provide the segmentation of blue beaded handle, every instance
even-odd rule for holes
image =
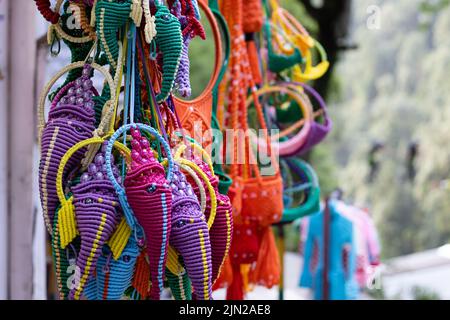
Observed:
[[[158,132],[153,128],[147,125],[139,123],[134,123],[132,124],[128,124],[121,127],[112,135],[108,143],[106,150],[105,158],[107,173],[108,177],[112,183],[118,195],[120,203],[124,212],[125,217],[130,227],[134,229],[137,224],[135,217],[131,208],[126,198],[125,190],[117,181],[114,176],[112,169],[112,165],[111,156],[113,147],[116,140],[125,132],[132,128],[136,128],[145,131],[150,134],[157,138],[157,139],[162,145],[166,152],[168,161],[167,179],[169,183],[172,181],[173,175],[174,162],[172,154],[169,145]]]

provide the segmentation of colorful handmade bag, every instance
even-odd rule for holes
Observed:
[[[102,138],[92,138],[78,143],[67,151],[59,164],[56,182],[56,190],[61,206],[58,215],[58,226],[60,241],[60,248],[65,249],[79,233],[80,237],[80,250],[75,264],[80,269],[80,277],[79,284],[70,290],[69,298],[79,300],[90,277],[92,277],[103,246],[112,236],[121,218],[118,201],[112,185],[108,179],[104,165],[104,148],[96,157],[96,164],[92,163],[88,171],[81,176],[80,183],[72,188],[72,196],[67,200],[63,190],[63,172],[71,157],[90,144],[101,144],[105,142]],[[128,148],[117,143],[116,146],[126,152]]]
[[[65,153],[74,145],[93,136],[95,119],[94,105],[92,100],[95,92],[91,78],[93,69],[100,71],[104,76],[109,85],[113,88],[114,84],[109,73],[102,67],[94,63],[88,63],[82,61],[72,64],[58,72],[47,84],[41,94],[38,105],[39,127],[39,134],[41,145],[41,155],[39,169],[39,185],[41,197],[41,203],[48,232],[52,233],[53,218],[58,202],[56,195],[56,183],[57,167]],[[51,104],[47,122],[45,121],[44,108],[47,95],[54,83],[65,73],[76,68],[83,68],[83,73],[81,77],[63,87],[54,98]],[[80,150],[70,161],[66,169],[64,176],[75,169],[82,158],[85,150]]]
[[[170,186],[173,175],[173,160],[169,146],[162,136],[154,129],[144,124],[129,124],[121,127],[112,136],[108,145],[107,154],[110,154],[113,143],[125,132],[131,129],[132,139],[131,143],[132,149],[131,155],[132,161],[125,178],[124,184],[127,200],[137,220],[142,227],[146,238],[148,255],[150,260],[150,267],[152,283],[151,299],[160,300],[160,293],[163,287],[163,278],[171,225],[171,216],[172,194]],[[163,167],[155,158],[149,142],[146,138],[142,136],[139,129],[152,135],[160,142],[164,149],[168,160],[167,176]]]
[[[193,162],[202,170],[204,174],[200,174],[204,185],[210,192],[207,198],[205,216],[209,219],[214,213],[214,222],[209,231],[211,238],[212,260],[212,283],[214,283],[219,275],[225,259],[228,254],[232,239],[233,228],[232,209],[230,199],[225,195],[219,193],[218,186],[219,182],[217,177],[214,175],[214,171],[211,159],[204,149],[194,142],[190,142],[189,146],[194,152],[199,150],[200,156],[194,156]],[[183,153],[188,147],[184,144],[176,152],[175,159],[180,158]],[[201,189],[194,188],[198,196]]]

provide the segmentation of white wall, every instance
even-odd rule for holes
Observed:
[[[7,299],[7,276],[8,238],[7,227],[8,223],[7,198],[7,186],[8,182],[7,169],[7,149],[3,147],[0,150],[0,299]],[[7,53],[8,29],[7,0],[0,0],[0,70],[1,74],[0,81],[0,145],[3,146],[7,146],[7,107],[7,83],[6,79],[7,75]]]
[[[450,264],[428,268],[416,271],[409,272],[383,277],[383,284],[387,297],[392,297],[396,295],[400,295],[402,299],[412,299],[411,290],[414,286],[419,286],[438,294],[441,299],[450,300]]]

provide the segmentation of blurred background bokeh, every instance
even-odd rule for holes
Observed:
[[[298,18],[325,47],[332,65],[330,72],[313,86],[326,98],[334,124],[332,135],[305,157],[316,169],[324,195],[338,188],[343,191],[344,199],[369,209],[376,222],[382,245],[383,274],[377,287],[366,292],[366,299],[450,299],[450,293],[450,237],[450,1],[446,0],[284,0],[280,3]],[[14,6],[23,7],[23,0],[0,0],[0,91],[2,139],[0,186],[0,298],[51,298],[50,268],[36,185],[37,143],[34,130],[26,126],[36,125],[34,108],[37,95],[47,79],[68,62],[69,54],[63,50],[57,58],[50,57],[45,41],[46,25],[37,12],[15,12]],[[301,257],[298,252],[299,227],[295,224],[286,227],[285,298],[300,299],[309,297],[297,285],[301,267]],[[214,58],[212,41],[195,40],[190,51],[194,95],[200,92],[209,79]],[[11,76],[13,70],[21,70],[17,64],[17,53],[27,59],[26,52],[12,52],[12,47],[35,48],[22,70],[29,73],[20,75],[25,81],[20,91],[12,89],[11,82],[18,86],[19,75]],[[249,298],[277,298],[277,290],[260,289],[251,294]],[[15,158],[29,157],[29,165],[17,170]],[[24,151],[12,146],[21,143],[20,129],[15,125],[24,125]],[[31,175],[16,185],[13,180],[22,176],[14,174],[15,170]],[[27,208],[31,211],[18,220],[10,216]],[[13,101],[35,101],[17,109]],[[27,23],[22,24],[13,22],[22,15],[26,15]],[[29,187],[31,193],[20,193],[20,185]],[[19,92],[24,95],[23,100],[8,96]],[[15,203],[28,201],[30,206],[21,207]],[[14,43],[16,35],[22,42]],[[26,31],[36,37],[25,36]],[[28,39],[33,43],[22,43]]]

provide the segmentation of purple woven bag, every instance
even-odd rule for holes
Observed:
[[[122,216],[119,205],[119,200],[114,187],[108,178],[105,163],[105,150],[107,142],[106,141],[101,150],[96,156],[93,163],[89,164],[88,171],[81,176],[81,182],[72,188],[73,198],[77,228],[80,234],[81,244],[76,263],[80,273],[79,285],[70,291],[69,295],[69,299],[79,299],[84,289],[88,279],[93,276],[100,255],[103,247],[114,232]],[[120,179],[118,167],[112,167],[117,179]]]
[[[58,92],[52,103],[47,122],[42,132],[41,145],[41,154],[39,168],[39,187],[41,203],[47,230],[51,233],[55,211],[59,203],[56,191],[56,179],[58,167],[64,154],[73,146],[77,143],[92,137],[92,134],[95,129],[95,119],[94,104],[92,100],[93,94],[93,87],[90,79],[91,71],[91,65],[86,65],[83,70],[81,77],[68,84]],[[63,183],[64,183],[68,173],[77,168],[84,154],[85,150],[84,148],[74,154],[66,165],[63,177]]]
[[[178,167],[175,166],[173,181],[171,185],[173,201],[172,202],[172,228],[170,238],[170,244],[180,253],[183,258],[187,273],[192,283],[196,300],[212,300],[212,286],[211,246],[208,226],[198,200],[191,185],[187,181],[185,176],[180,172]]]

